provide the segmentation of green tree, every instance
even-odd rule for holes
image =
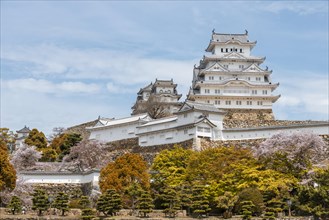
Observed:
[[[11,210],[12,214],[14,215],[22,210],[22,203],[20,199],[16,196],[13,196],[11,199],[11,200],[8,206]]]
[[[33,196],[32,200],[33,204],[32,209],[38,211],[38,215],[42,215],[43,212],[49,209],[49,203],[48,196],[45,191],[40,189],[36,189],[33,194]]]
[[[82,139],[81,135],[76,133],[66,133],[68,134],[63,134],[63,138],[64,140],[59,147],[60,149],[60,154],[59,158],[62,159],[64,156],[69,154],[70,152],[71,147],[72,147],[79,143]]]
[[[82,208],[82,219],[87,220],[92,219],[94,216],[94,212],[90,207],[90,201],[88,197],[86,196],[82,196],[79,201],[79,204]]]
[[[207,197],[205,194],[205,187],[201,185],[194,185],[192,189],[192,199],[191,197],[192,202],[191,206],[193,214],[197,217],[201,217],[205,215],[208,215],[209,211],[211,210],[209,206],[209,202]]]
[[[85,209],[89,207],[90,207],[90,201],[88,197],[86,196],[82,196],[79,201],[79,205],[83,208],[81,209]]]
[[[52,162],[56,161],[56,160],[58,156],[55,150],[49,147],[45,148],[41,150],[42,154],[42,158],[41,156],[40,161],[45,162]]]
[[[246,201],[242,201],[241,203],[243,218],[244,220],[248,220],[252,218],[253,211],[251,210],[253,210],[255,205],[254,205],[252,201],[248,200]]]
[[[85,208],[87,209],[83,209],[81,214],[81,218],[84,220],[90,220],[94,218],[94,210],[90,208]]]
[[[131,210],[131,214],[132,216],[134,212],[135,214],[136,205],[138,201],[138,199],[141,195],[143,192],[143,190],[140,184],[138,183],[133,183],[127,187],[125,191],[125,193],[126,197],[124,197],[125,201],[125,203]]]
[[[128,153],[124,155],[119,157],[115,161],[108,164],[108,165],[101,169],[100,176],[99,184],[102,192],[104,192],[110,189],[115,189],[122,197],[127,198],[131,197],[127,193],[127,189],[133,184],[137,183],[142,186],[144,190],[149,190],[150,183],[147,164],[141,156],[137,154]],[[126,207],[129,207],[129,204],[125,204]]]
[[[258,216],[262,214],[264,207],[263,196],[261,192],[258,188],[247,188],[238,193],[238,196],[239,198],[237,202],[235,207],[236,207],[237,212],[243,212],[243,208],[242,208],[244,200],[245,201],[251,201],[253,205],[251,210],[252,214],[254,214]]]
[[[186,169],[188,165],[190,157],[194,152],[191,150],[186,150],[176,144],[173,149],[169,150],[164,150],[159,153],[155,158],[151,167],[152,173],[151,180],[152,178],[152,189],[159,191],[166,186],[173,186],[173,187],[181,185],[186,181]]]
[[[150,195],[147,191],[144,191],[140,196],[138,199],[137,208],[141,214],[142,213],[143,213],[142,217],[147,217],[147,214],[152,212],[154,206],[153,203],[152,199]]]
[[[237,202],[239,197],[231,192],[227,191],[221,196],[219,196],[217,201],[218,201],[217,207],[224,210],[223,217],[226,218],[231,218],[232,216],[232,212],[234,207]]]
[[[105,215],[112,215],[110,216],[116,215],[117,212],[120,211],[121,207],[121,200],[119,195],[114,189],[110,189],[101,195],[97,203],[97,210],[101,212]]]
[[[165,215],[170,217],[171,218],[177,217],[176,216],[178,212],[181,208],[181,198],[179,194],[179,190],[178,190],[173,187],[167,186],[161,195],[161,197],[163,201],[162,206],[165,207],[164,211]]]
[[[301,214],[309,215],[311,214],[316,219],[328,219],[329,217],[329,167],[325,168],[316,170],[308,184],[300,186],[300,188],[297,197],[299,203],[296,207],[300,210]]]
[[[65,212],[69,210],[69,196],[63,192],[59,192],[56,196],[54,201],[54,205],[53,206],[57,209],[61,210],[62,214],[60,215],[64,216]]]
[[[278,218],[278,213],[282,212],[283,210],[284,202],[277,198],[274,198],[266,202],[265,214],[264,215],[266,219],[268,219],[272,220],[276,219],[277,216]]]
[[[45,148],[47,147],[47,140],[43,132],[39,132],[38,130],[34,128],[29,134],[28,136],[25,140],[25,144],[29,145],[30,146],[34,146],[36,147],[38,151],[40,151]]]
[[[0,191],[2,191],[7,188],[8,189],[12,190],[14,189],[16,185],[16,181],[17,177],[16,176],[16,172],[13,165],[11,164],[9,160],[9,156],[6,144],[5,143],[5,142],[0,140],[0,186]]]

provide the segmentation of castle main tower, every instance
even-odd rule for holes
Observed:
[[[272,104],[277,101],[280,95],[273,95],[272,92],[278,87],[279,83],[271,83],[271,77],[272,71],[267,68],[261,68],[260,66],[264,61],[266,57],[259,57],[251,55],[251,51],[256,45],[256,41],[250,42],[248,38],[248,34],[247,30],[244,34],[224,34],[216,33],[213,29],[211,41],[205,51],[207,52],[200,61],[198,66],[194,65],[192,86],[190,90],[187,98],[196,102],[213,104],[220,109],[227,109],[231,115],[234,113],[258,113],[266,113],[267,120],[273,119],[272,108]]]

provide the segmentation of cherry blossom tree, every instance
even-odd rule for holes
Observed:
[[[35,146],[29,146],[25,144],[24,145],[14,152],[13,157],[11,161],[14,166],[16,170],[26,170],[27,168],[35,166],[37,161],[42,157],[42,153],[38,151],[37,151]]]
[[[77,146],[72,147],[69,154],[63,158],[63,163],[64,161],[65,166],[71,167],[80,171],[83,171],[96,168],[101,168],[104,164],[105,166],[106,155],[105,146],[103,143],[93,140],[85,140],[76,145]]]
[[[262,160],[268,167],[277,170],[282,168],[286,170],[279,170],[286,173],[291,172],[299,176],[303,171],[305,175],[306,170],[311,168],[314,164],[319,164],[329,158],[329,146],[325,144],[321,137],[313,133],[307,132],[298,132],[290,134],[282,132],[274,135],[270,138],[261,143],[259,148],[255,152],[256,156]]]

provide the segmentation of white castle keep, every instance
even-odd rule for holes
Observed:
[[[200,138],[207,138],[211,140],[241,140],[267,138],[280,131],[291,133],[298,131],[312,132],[321,135],[329,134],[329,121],[320,122],[306,121],[299,122],[289,121],[275,121],[272,112],[272,104],[276,102],[280,96],[271,94],[280,84],[271,82],[271,71],[260,67],[266,58],[251,56],[251,50],[257,43],[248,41],[248,32],[241,34],[218,34],[213,31],[211,40],[206,50],[208,54],[203,57],[198,66],[194,66],[192,86],[187,96],[187,100],[183,103],[178,102],[180,97],[172,80],[157,80],[139,91],[136,103],[134,103],[132,116],[120,119],[99,118],[98,123],[94,126],[86,128],[90,131],[90,139],[108,142],[133,138],[138,138],[139,146],[150,146],[175,143],[193,139],[197,149]],[[172,115],[155,119],[147,113],[146,105],[151,96],[156,98]]]
[[[280,84],[271,82],[271,72],[267,67],[263,70],[260,66],[264,61],[266,57],[257,57],[251,55],[251,51],[257,42],[250,42],[248,38],[248,31],[244,34],[220,34],[213,31],[211,40],[206,50],[209,54],[205,55],[200,61],[199,65],[194,67],[193,74],[193,82],[187,99],[202,103],[214,104],[217,108],[224,109],[272,109],[272,104],[279,99],[280,95],[272,95],[272,93]]]

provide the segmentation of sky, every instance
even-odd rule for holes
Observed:
[[[53,127],[69,127],[102,117],[125,117],[130,115],[138,90],[156,79],[173,79],[178,85],[178,92],[183,95],[180,101],[184,101],[192,80],[193,67],[204,56],[213,28],[218,33],[243,33],[248,30],[249,40],[258,42],[251,54],[255,56],[267,56],[261,67],[269,67],[272,72],[272,83],[281,83],[273,94],[281,94],[281,98],[272,107],[277,120],[329,120],[328,34],[328,1],[27,1],[17,1],[1,0],[1,88],[0,127],[6,127],[15,131],[27,126],[51,135]]]

